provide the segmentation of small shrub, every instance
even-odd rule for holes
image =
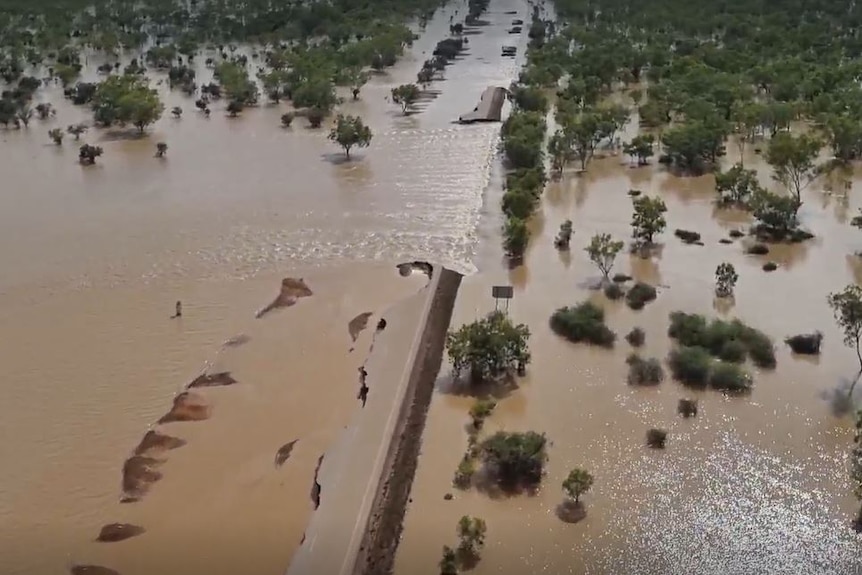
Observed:
[[[739,393],[751,390],[752,382],[750,375],[743,369],[739,366],[731,363],[717,362],[713,368],[709,378],[709,385],[713,388],[719,390]]]
[[[683,346],[670,352],[668,362],[673,378],[679,381],[685,385],[696,387],[704,387],[708,383],[712,360],[709,353],[705,349],[698,347],[687,347]]]
[[[624,283],[631,280],[632,278],[633,277],[625,274],[619,273],[613,276],[612,281],[616,283]]]
[[[284,128],[290,127],[295,117],[295,113],[288,112],[281,115],[281,123]]]
[[[625,337],[627,342],[634,347],[639,347],[643,345],[645,341],[645,333],[640,327],[634,327]]]
[[[485,440],[481,447],[481,457],[490,475],[502,486],[510,488],[538,485],[541,481],[545,463],[547,459],[546,447],[547,441],[546,436],[532,431],[522,433],[499,431]]]
[[[720,244],[731,244],[733,243],[732,240],[726,238],[722,238],[718,240]]]
[[[615,301],[620,299],[625,296],[625,291],[616,283],[608,283],[603,290],[606,297],[610,300]]]
[[[648,284],[640,282],[637,282],[626,294],[626,302],[629,307],[634,310],[640,310],[648,303],[656,299],[657,293],[654,287]]]
[[[746,253],[752,255],[767,255],[770,251],[768,246],[764,244],[760,243],[756,243],[746,248]]]
[[[703,348],[716,357],[731,360],[738,351],[735,344],[727,344],[733,340],[744,345],[748,356],[759,368],[774,368],[776,363],[773,345],[768,336],[736,319],[729,322],[715,319],[708,323],[705,317],[695,314],[688,314],[681,312],[672,312],[670,316],[671,324],[667,334],[682,346]]]
[[[800,334],[789,337],[784,340],[794,353],[804,355],[819,355],[823,337],[819,331],[812,334]]]
[[[473,421],[474,428],[479,429],[481,428],[486,418],[491,415],[496,406],[496,402],[494,400],[482,399],[477,399],[470,409],[470,415]]]
[[[604,324],[604,310],[588,301],[573,307],[566,307],[556,310],[550,320],[550,327],[557,334],[575,343],[589,343],[604,347],[612,347],[617,335]]]
[[[756,330],[752,330],[746,334],[747,338],[746,342],[749,356],[755,365],[762,368],[772,369],[776,366],[776,362],[773,345],[770,339],[764,334]]]
[[[657,385],[663,381],[664,377],[664,371],[659,360],[654,358],[643,359],[635,354],[630,354],[625,362],[629,365],[628,382],[631,385],[648,386]]]
[[[698,412],[698,408],[697,401],[692,399],[680,399],[678,403],[677,410],[683,417],[688,418],[696,416]]]
[[[699,242],[701,238],[700,234],[696,232],[682,229],[675,229],[674,235],[680,239],[685,243],[689,244],[693,244]]]
[[[728,235],[732,238],[736,239],[737,238],[743,237],[745,235],[742,231],[738,230],[731,230]]]
[[[462,459],[457,468],[453,480],[453,485],[460,489],[465,489],[469,487],[476,469],[475,461],[466,455]]]
[[[647,445],[652,448],[658,449],[662,449],[665,447],[667,436],[667,431],[660,429],[655,428],[647,430],[646,437]]]
[[[762,266],[763,271],[767,272],[771,272],[776,270],[779,266],[774,262],[771,261],[766,263]]]

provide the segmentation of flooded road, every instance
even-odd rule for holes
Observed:
[[[345,101],[343,111],[361,115],[374,132],[373,144],[348,163],[322,130],[307,130],[300,119],[288,130],[279,126],[284,107],[263,105],[231,120],[218,105],[209,120],[194,110],[193,101],[160,86],[167,109],[179,104],[186,111],[179,121],[166,115],[141,139],[124,132],[88,131],[80,141],[100,144],[106,151],[95,167],[81,169],[71,137],[59,148],[49,142],[47,129],[89,119],[88,111],[68,106],[57,88],[36,96],[58,107],[57,119],[32,122],[28,130],[1,130],[4,182],[0,203],[0,327],[6,376],[0,387],[0,449],[5,463],[0,497],[0,574],[63,574],[73,563],[111,562],[118,570],[181,567],[184,573],[211,572],[221,558],[180,555],[182,529],[196,524],[192,516],[156,528],[197,485],[245,457],[249,464],[222,478],[216,493],[233,501],[197,518],[197,525],[239,508],[268,510],[255,525],[264,543],[245,546],[251,555],[268,545],[279,545],[279,552],[244,565],[258,573],[283,572],[309,512],[309,474],[272,480],[258,466],[301,427],[318,429],[315,409],[278,389],[290,381],[272,376],[296,369],[295,356],[280,350],[276,342],[307,331],[301,361],[331,363],[301,383],[320,387],[334,424],[355,406],[355,389],[336,394],[335,379],[353,386],[359,353],[348,355],[347,322],[361,312],[380,311],[419,288],[421,278],[399,278],[393,262],[431,258],[470,272],[482,201],[496,147],[499,125],[456,126],[450,122],[473,107],[489,82],[508,84],[520,65],[499,57],[502,30],[482,42],[477,35],[469,55],[446,70],[446,79],[431,86],[441,92],[408,118],[385,99],[392,87],[412,81],[437,41],[448,35],[449,15],[465,6],[453,5],[437,13],[413,48],[395,67],[371,79],[357,102]],[[189,445],[171,454],[157,488],[138,505],[119,505],[122,464],[147,429],[169,409],[172,395],[221,357],[222,343],[240,334],[252,334],[239,370],[255,391],[213,390],[214,416],[207,422],[170,425]],[[273,298],[285,276],[308,277],[315,296],[257,326],[253,314]],[[103,524],[115,521],[146,521],[149,532],[131,541],[108,545],[91,543]],[[300,442],[290,464],[311,466],[336,430],[329,426],[305,449]],[[258,405],[268,396],[285,424],[248,425],[275,416]],[[176,300],[183,300],[184,318],[169,322]],[[170,145],[166,159],[153,158],[159,140]],[[201,66],[198,78],[205,83],[213,73]],[[185,510],[201,509],[190,499]]]

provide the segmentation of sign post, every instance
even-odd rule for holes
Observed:
[[[508,315],[509,302],[513,297],[513,286],[492,286],[492,296],[495,300],[495,311],[498,310],[500,300],[505,300],[505,308],[504,312]]]

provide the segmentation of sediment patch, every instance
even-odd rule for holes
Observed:
[[[368,321],[372,315],[372,312],[363,312],[351,320],[348,325],[348,331],[353,342],[355,342],[362,331],[367,327]]]
[[[122,478],[123,502],[133,502],[138,500],[147,493],[151,485],[162,478],[162,473],[157,469],[164,461],[154,458],[140,455],[136,455],[131,457],[124,462],[122,473]]]
[[[229,372],[221,372],[213,374],[208,374],[204,373],[199,376],[188,385],[188,388],[227,386],[232,385],[237,383],[237,380],[233,378]]]
[[[161,424],[172,422],[199,421],[208,419],[210,415],[210,409],[201,396],[190,392],[184,392],[177,395],[174,399],[173,406],[170,411],[161,418],[157,423]]]
[[[416,469],[418,456],[427,413],[442,360],[445,341],[462,275],[447,269],[441,269],[441,273],[422,335],[421,346],[417,353],[410,376],[407,390],[382,474],[369,519],[352,572],[356,575],[378,575],[392,572],[397,547],[400,540],[404,517]]]
[[[286,278],[282,280],[281,290],[278,296],[269,304],[257,313],[255,317],[260,318],[271,311],[277,309],[294,305],[300,298],[313,295],[312,290],[307,286],[302,278]]]
[[[295,445],[298,441],[298,439],[295,439],[286,444],[279,448],[277,452],[275,457],[274,462],[276,468],[280,467],[287,461],[291,454]]]
[[[153,455],[178,448],[185,445],[186,441],[182,439],[164,434],[154,430],[150,430],[144,436],[134,451],[134,455]]]
[[[103,526],[96,540],[100,542],[118,542],[144,533],[145,529],[141,526],[124,523],[113,523]]]
[[[118,571],[102,566],[94,565],[76,565],[71,567],[70,571],[71,575],[121,575]]]

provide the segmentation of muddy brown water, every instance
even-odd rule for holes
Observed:
[[[551,442],[543,487],[537,495],[494,499],[475,490],[459,491],[451,486],[452,476],[467,444],[465,428],[472,399],[454,390],[449,372],[442,372],[432,404],[395,573],[437,573],[443,545],[456,546],[456,522],[464,514],[485,518],[489,529],[482,558],[471,574],[550,573],[638,575],[820,573],[847,575],[862,572],[862,544],[849,525],[858,505],[851,496],[846,459],[853,432],[850,417],[836,417],[829,397],[846,387],[858,369],[853,352],[843,346],[825,296],[861,279],[859,259],[851,254],[862,247],[862,235],[846,223],[859,207],[859,169],[816,182],[806,192],[800,218],[818,237],[799,246],[776,246],[768,256],[745,255],[746,238],[725,245],[718,241],[751,221],[745,213],[714,209],[712,177],[676,178],[657,166],[632,169],[626,157],[609,155],[592,163],[587,174],[566,173],[561,182],[550,183],[531,226],[534,233],[523,266],[511,270],[503,265],[499,242],[490,241],[498,232],[501,170],[495,166],[479,231],[479,274],[464,279],[452,325],[468,322],[494,308],[490,286],[510,283],[516,288],[509,313],[531,328],[533,361],[518,388],[504,397],[485,425],[483,436],[498,430],[546,431]],[[625,359],[632,349],[621,337],[637,325],[647,332],[641,355],[664,358],[672,345],[666,335],[669,312],[676,310],[740,318],[774,338],[779,366],[773,371],[754,370],[755,388],[749,397],[727,397],[714,391],[691,391],[668,379],[655,389],[627,386]],[[639,312],[587,289],[600,275],[582,250],[594,233],[609,232],[621,240],[630,237],[631,188],[663,197],[669,208],[659,256],[646,260],[621,254],[614,269],[660,287],[658,299]],[[589,298],[601,304],[619,340],[613,352],[567,343],[552,333],[547,322],[554,309]],[[563,498],[562,482],[572,467],[585,467],[596,477],[593,489],[584,496],[588,517],[575,525],[561,522],[554,511]],[[731,261],[740,277],[731,309],[717,304],[713,296],[715,266]],[[826,339],[820,359],[794,357],[782,340],[788,335],[822,330]],[[574,230],[571,252],[557,252],[552,243],[562,221],[572,219]],[[645,431],[654,426],[669,430],[667,450],[646,449]],[[758,171],[762,183],[772,186],[769,169],[749,145],[744,162]],[[697,398],[701,413],[688,421],[675,414],[678,399]],[[672,235],[676,227],[700,232],[705,246],[686,245]],[[738,161],[739,150],[729,142],[727,164]],[[635,114],[622,140],[637,134]],[[760,269],[767,260],[779,264],[771,274]]]
[[[517,289],[510,313],[532,329],[534,362],[519,389],[503,400],[486,428],[545,430],[553,442],[545,487],[537,497],[495,501],[471,491],[442,502],[461,452],[469,399],[445,393],[446,375],[434,400],[397,565],[398,573],[435,573],[442,545],[454,543],[454,524],[465,511],[489,521],[488,544],[475,574],[529,570],[556,573],[859,573],[859,547],[846,521],[854,510],[844,467],[850,424],[832,416],[821,394],[834,390],[855,366],[832,324],[824,295],[862,276],[852,252],[862,247],[862,237],[845,223],[860,201],[821,193],[822,185],[811,186],[801,215],[819,238],[765,257],[745,256],[739,242],[718,244],[745,216],[713,212],[709,178],[675,179],[653,168],[629,169],[621,157],[596,161],[586,176],[569,175],[546,191],[525,265],[511,272],[501,263],[498,232],[501,171],[494,157],[499,125],[454,126],[450,120],[472,109],[487,84],[508,85],[520,61],[499,58],[512,10],[528,15],[519,0],[501,0],[487,17],[491,24],[470,37],[470,54],[452,66],[420,113],[404,118],[384,99],[391,87],[411,80],[437,40],[445,35],[454,6],[438,13],[406,59],[385,75],[375,77],[344,110],[362,115],[376,133],[372,145],[347,164],[322,131],[278,126],[284,107],[266,105],[229,120],[217,106],[208,121],[195,112],[192,100],[165,92],[167,106],[182,105],[183,119],[163,118],[142,140],[118,133],[88,132],[81,140],[106,148],[96,167],[81,169],[70,138],[59,149],[48,141],[46,130],[85,118],[83,111],[66,105],[55,90],[45,97],[60,109],[57,118],[20,131],[2,131],[4,179],[0,205],[0,321],[6,374],[0,396],[0,452],[5,463],[0,491],[0,574],[62,574],[73,564],[103,565],[124,574],[180,571],[186,573],[283,573],[311,510],[308,491],[316,462],[356,404],[352,382],[371,340],[368,328],[351,344],[347,323],[362,312],[384,309],[418,289],[423,277],[400,278],[390,262],[430,259],[484,272],[463,283],[454,322],[468,321],[491,308],[490,285],[510,282]],[[732,312],[777,339],[779,367],[772,373],[758,373],[752,397],[729,399],[711,392],[697,393],[702,414],[693,420],[676,419],[675,401],[691,394],[668,380],[657,389],[635,390],[624,385],[626,343],[611,353],[568,344],[551,335],[546,322],[553,309],[591,296],[582,286],[597,275],[581,248],[597,230],[628,236],[629,187],[663,195],[669,208],[664,252],[651,263],[621,256],[616,268],[662,286],[658,300],[639,313],[605,301],[609,323],[621,336],[636,324],[647,330],[646,355],[665,356],[667,312],[676,309],[713,313],[712,278],[716,264],[730,260],[741,275]],[[162,478],[138,504],[119,504],[122,465],[149,428],[169,409],[172,396],[207,367],[233,373],[238,385],[203,391],[214,412],[210,420],[167,424],[159,429],[188,443],[163,456]],[[585,499],[589,517],[577,525],[562,524],[554,515],[563,476],[575,465],[590,468],[597,482]],[[253,315],[276,296],[282,277],[304,277],[315,295],[259,321]],[[826,333],[824,354],[816,363],[793,358],[779,340],[787,335],[817,329]],[[143,526],[147,533],[118,543],[95,543],[102,525],[125,522]],[[671,430],[667,451],[645,451],[642,434],[653,425]],[[571,254],[554,251],[551,239],[565,218],[575,221]],[[686,246],[671,236],[675,227],[698,230],[706,246]],[[273,460],[280,446],[299,437],[289,459],[277,472]],[[153,158],[156,141],[170,144],[166,159]],[[184,318],[168,321],[177,299],[184,301]],[[759,268],[770,257],[781,266],[770,275]],[[219,352],[223,343],[238,336],[246,343]]]

